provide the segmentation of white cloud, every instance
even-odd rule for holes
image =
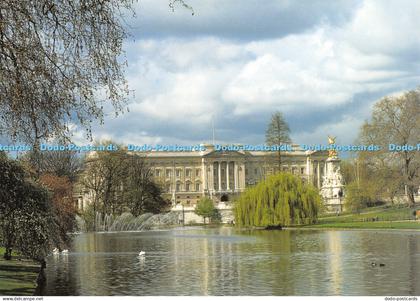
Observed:
[[[216,28],[203,30],[203,35],[191,35],[165,37],[149,35],[148,38],[126,44],[129,62],[129,87],[135,90],[136,98],[130,106],[130,112],[98,132],[103,135],[108,132],[121,132],[118,139],[150,141],[166,139],[173,141],[188,141],[187,136],[202,137],[197,133],[209,127],[211,117],[214,113],[222,124],[230,118],[249,118],[253,116],[261,116],[260,124],[266,124],[267,114],[280,109],[289,117],[305,115],[305,119],[296,121],[297,124],[305,124],[307,128],[296,133],[295,138],[301,140],[322,139],[330,129],[336,129],[338,136],[355,137],[361,121],[369,116],[368,109],[374,100],[393,92],[415,87],[419,83],[418,67],[420,35],[418,18],[420,6],[417,2],[397,1],[366,1],[355,11],[353,19],[347,23],[316,22],[303,30],[291,30],[292,34],[270,34],[271,39],[260,39],[257,34],[252,34],[246,39],[238,40],[228,39]],[[228,129],[224,129],[224,133],[243,132],[243,128],[235,128],[235,123]],[[197,17],[193,22],[206,22],[214,17]],[[250,7],[244,7],[239,15],[245,19]],[[219,25],[229,30],[225,16]],[[359,108],[353,105],[356,101],[365,108]],[[177,22],[190,22],[189,18],[182,21],[177,17]],[[341,118],[330,118],[336,114],[342,114]],[[343,113],[343,107],[354,111]],[[226,141],[230,137],[219,137]],[[293,4],[282,2],[285,6]],[[214,7],[210,7],[212,15]]]
[[[313,144],[326,144],[328,135],[336,136],[337,138],[336,144],[350,144],[354,142],[358,135],[357,129],[364,123],[364,119],[359,116],[354,116],[346,115],[340,120],[336,121],[332,124],[325,124],[314,128],[307,131],[295,134],[292,134],[292,138],[296,143]]]
[[[358,10],[354,18],[351,23],[344,27],[343,38],[350,40],[353,46],[363,51],[369,53],[380,53],[395,54],[401,52],[411,51],[420,49],[420,31],[418,30],[420,10],[420,1],[402,0],[385,1],[374,0],[372,1],[364,1],[362,6]]]

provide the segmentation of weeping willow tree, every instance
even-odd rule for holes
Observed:
[[[262,227],[283,225],[282,226],[301,224],[311,224],[315,222],[322,206],[321,199],[317,190],[312,186],[305,183],[299,178],[287,173],[279,173],[268,178],[264,181],[253,187],[246,190],[238,199],[235,204],[235,221],[238,226],[251,226]]]

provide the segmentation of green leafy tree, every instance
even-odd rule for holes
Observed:
[[[86,231],[95,231],[96,229],[95,220],[96,216],[96,212],[94,207],[94,203],[93,202],[90,204],[88,204],[80,214],[81,218],[83,219],[85,223]]]
[[[204,225],[206,222],[206,218],[210,218],[215,215],[215,211],[216,209],[212,200],[209,198],[203,197],[205,198],[200,199],[197,204],[195,209],[195,213],[198,215],[203,217]]]
[[[271,146],[274,145],[287,144],[291,143],[290,134],[290,129],[282,113],[278,111],[272,114],[270,122],[266,131],[266,144]],[[277,155],[278,170],[281,171],[281,152],[282,151],[278,150]]]
[[[19,210],[24,207],[24,191],[23,189],[25,181],[25,173],[23,168],[17,162],[8,159],[4,153],[0,151],[0,223],[2,244],[5,248],[4,258],[7,260],[11,259],[12,250],[15,245],[16,236],[17,232],[15,220],[17,218]]]
[[[254,226],[261,227],[300,224],[311,224],[316,222],[318,214],[322,209],[321,199],[317,190],[312,186],[302,181],[299,177],[286,173],[280,173],[269,177],[255,186],[247,189],[237,200],[235,204],[235,221],[238,226]]]
[[[382,186],[389,189],[384,190],[393,195],[396,187],[406,192],[409,206],[414,206],[415,202],[414,195],[420,183],[420,152],[405,150],[395,152],[391,152],[387,149],[390,144],[405,145],[415,145],[419,142],[420,132],[420,88],[415,90],[406,92],[397,96],[386,97],[376,103],[373,109],[371,120],[366,122],[362,127],[360,132],[359,139],[363,144],[375,144],[381,146],[381,150],[376,152],[366,152],[365,159],[373,172],[374,178],[382,181]],[[398,187],[394,186],[396,182]]]
[[[27,181],[24,186],[25,197],[24,206],[18,210],[15,216],[16,232],[16,237],[15,248],[22,254],[27,257],[39,262],[41,268],[39,272],[37,281],[39,290],[45,285],[46,277],[45,273],[46,263],[45,258],[60,237],[60,231],[54,213],[52,204],[47,190],[39,185],[31,182]]]
[[[23,168],[18,162],[9,159],[4,155],[0,155],[0,195],[1,199],[0,206],[0,221],[2,244],[6,250],[4,257],[10,261],[13,248],[27,257],[39,262],[41,267],[38,279],[38,283],[41,287],[45,282],[45,277],[44,270],[46,266],[45,259],[52,245],[56,244],[62,238],[53,205],[48,190],[39,184],[28,178]]]
[[[370,206],[370,204],[374,204],[376,200],[376,186],[372,185],[371,181],[367,181],[360,184],[356,182],[352,182],[346,185],[346,192],[345,201],[344,205],[347,212],[348,211],[358,213],[360,212],[360,210]]]
[[[401,176],[397,169],[385,168],[385,164],[377,164],[381,161],[372,162],[370,153],[365,152],[360,152],[356,158],[348,160],[343,160],[341,163],[341,170],[346,187],[346,191],[348,186],[349,193],[346,192],[346,204],[347,210],[358,211],[362,208],[383,204],[386,200],[390,200],[393,203],[394,198],[401,192],[404,186]]]

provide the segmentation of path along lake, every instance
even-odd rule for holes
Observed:
[[[135,232],[122,232],[84,233],[76,235],[69,253],[49,256],[47,263],[47,284],[45,295],[420,295],[420,231],[328,230],[279,230],[267,231],[261,230],[247,231],[229,227],[212,228],[196,227],[187,227],[166,230]],[[147,253],[144,257],[137,256],[141,249]]]

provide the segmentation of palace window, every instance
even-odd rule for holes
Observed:
[[[200,183],[196,183],[195,188],[196,191],[200,191]]]
[[[199,177],[200,175],[200,169],[196,169],[196,177]],[[210,172],[210,169],[209,170]]]
[[[186,177],[190,177],[191,175],[191,169],[186,169]]]
[[[180,191],[181,189],[181,185],[182,184],[178,183],[176,185],[176,191]]]
[[[187,182],[185,188],[186,191],[190,191],[190,184],[191,183]]]
[[[181,177],[181,169],[177,169],[176,172],[176,177]]]
[[[171,177],[171,171],[172,170],[168,169],[166,171],[166,177]]]
[[[155,172],[156,177],[160,177],[160,170],[158,169],[156,169]]]
[[[257,175],[258,173],[258,169],[256,167],[254,170],[254,174]]]
[[[170,183],[166,183],[166,187],[165,185],[166,189],[166,191],[169,192],[171,191],[171,184]]]
[[[305,168],[303,167],[301,167],[301,174],[304,174],[305,172]]]

